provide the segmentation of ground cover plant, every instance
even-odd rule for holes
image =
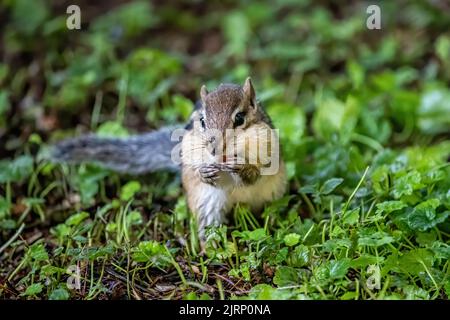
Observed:
[[[380,1],[382,29],[372,31],[366,27],[368,2],[359,1],[340,3],[333,1],[179,1],[169,4],[164,1],[76,1],[81,9],[81,30],[68,30],[66,8],[75,1],[54,1],[0,0],[0,298],[5,299],[448,299],[450,295],[450,31],[450,8],[445,1]],[[104,136],[125,136],[188,120],[201,83],[213,87],[223,82],[241,83],[251,74],[259,96],[279,131],[289,178],[289,190],[284,198],[268,205],[260,216],[241,205],[234,209],[228,226],[208,229],[206,255],[200,255],[195,229],[176,173],[162,172],[140,176],[121,175],[97,166],[54,164],[47,160],[49,146],[56,141],[89,132]]]

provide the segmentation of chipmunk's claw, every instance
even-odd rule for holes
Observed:
[[[238,171],[242,170],[243,166],[242,164],[230,163],[226,163],[222,166],[224,166],[224,171],[234,172],[238,172]]]
[[[215,164],[211,164],[203,166],[199,170],[200,176],[203,182],[210,184],[215,186],[216,184],[217,179],[219,178],[219,174],[220,170]]]

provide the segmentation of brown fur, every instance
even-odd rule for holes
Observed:
[[[207,96],[204,102],[203,100],[205,112],[205,118],[208,128],[217,128],[219,131],[230,127],[231,121],[231,114],[235,111],[236,107],[240,106],[243,101],[243,92],[241,86],[230,84],[222,84],[214,91],[207,95]]]
[[[248,203],[252,209],[259,210],[266,203],[282,196],[286,188],[286,176],[283,160],[279,157],[279,171],[272,175],[261,176],[260,169],[268,164],[258,157],[257,163],[238,163],[236,159],[218,158],[210,151],[217,147],[222,147],[225,143],[221,141],[211,142],[206,129],[216,130],[224,135],[227,129],[233,129],[233,117],[238,112],[245,112],[245,122],[241,127],[234,143],[236,147],[235,157],[248,160],[248,154],[244,151],[248,144],[248,139],[260,140],[264,143],[269,143],[266,132],[272,128],[270,120],[256,101],[255,92],[251,82],[248,78],[243,86],[231,84],[222,84],[215,90],[209,93],[204,85],[201,90],[202,107],[191,116],[194,123],[193,129],[183,137],[182,146],[182,181],[187,197],[188,206],[197,218],[200,236],[204,237],[204,228],[210,225],[217,225],[226,221],[226,215],[237,202]],[[199,124],[202,117],[204,119],[205,129]]]

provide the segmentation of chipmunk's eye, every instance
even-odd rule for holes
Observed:
[[[243,123],[244,125],[245,119],[245,112],[238,112],[235,116],[234,123],[234,127],[237,127],[242,125]]]
[[[205,129],[206,125],[205,124],[204,117],[201,117],[200,119],[200,123],[203,129]]]

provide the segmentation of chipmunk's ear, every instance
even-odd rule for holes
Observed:
[[[200,92],[200,96],[203,103],[206,101],[206,97],[208,94],[208,93],[207,89],[205,85],[202,85]]]
[[[248,77],[245,81],[243,88],[244,96],[256,110],[257,107],[255,93],[255,91],[250,77]]]

